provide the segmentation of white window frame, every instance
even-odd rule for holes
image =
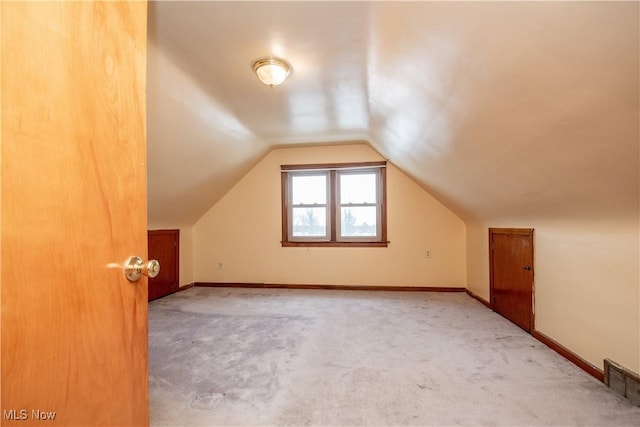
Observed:
[[[367,169],[341,169],[336,171],[337,178],[335,181],[336,188],[334,189],[337,201],[335,213],[336,217],[336,241],[349,242],[377,242],[381,240],[382,234],[382,219],[381,212],[382,208],[381,179],[381,173],[380,168],[371,168]],[[376,196],[376,202],[372,204],[368,203],[356,204],[343,204],[341,198],[340,184],[342,176],[349,175],[356,175],[359,174],[375,174]],[[342,236],[342,207],[370,207],[375,205],[376,211],[376,234],[373,236]]]
[[[287,174],[288,184],[288,203],[287,201],[289,211],[288,232],[289,240],[302,242],[307,241],[330,241],[331,231],[331,221],[330,196],[331,192],[329,171],[306,171],[304,172],[292,172]],[[326,200],[324,205],[316,204],[301,204],[295,205],[291,202],[293,199],[293,178],[301,176],[325,176],[326,180],[326,188],[325,190]],[[303,208],[307,207],[312,208],[319,208],[324,206],[326,219],[324,236],[294,236],[294,208]]]

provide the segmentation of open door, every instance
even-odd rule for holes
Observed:
[[[491,306],[495,311],[530,333],[534,325],[533,298],[533,280],[534,276],[533,263],[533,229],[495,228],[490,228],[489,233],[490,255],[490,294]]]
[[[3,426],[54,425],[79,426],[148,425],[147,279],[129,283],[123,273],[124,260],[133,255],[147,258],[145,94],[146,76],[146,3],[134,1],[92,2],[5,2],[0,3],[2,92],[1,187],[1,379],[0,414]]]

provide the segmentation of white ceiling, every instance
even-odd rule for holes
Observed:
[[[164,1],[149,3],[148,89],[148,138],[149,222],[157,224],[185,225],[192,224],[272,148],[290,144],[365,141],[465,219],[489,220],[580,217],[586,214],[607,217],[638,214],[640,180],[639,121],[639,2],[214,2]],[[294,70],[284,85],[271,89],[259,82],[250,67],[257,58],[273,55],[291,62]]]

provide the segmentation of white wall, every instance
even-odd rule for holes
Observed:
[[[573,221],[554,221],[550,220],[525,222],[505,221],[487,224],[467,224],[468,288],[485,299],[489,299],[489,276],[488,227],[512,227],[535,228],[534,244],[535,270],[535,329],[552,338],[597,367],[603,368],[603,358],[610,358],[636,372],[640,371],[640,316],[639,227],[637,218],[621,218],[613,220],[585,219]]]
[[[194,258],[194,279],[198,282],[357,285],[436,286],[466,287],[465,226],[464,222],[391,164],[387,171],[388,237],[391,242],[387,248],[345,248],[281,247],[281,187],[280,164],[355,162],[383,160],[379,154],[365,144],[277,149],[270,153],[226,194],[222,199],[197,221],[193,228]],[[426,249],[432,251],[432,258],[425,258]],[[218,263],[222,263],[224,268],[218,269]]]

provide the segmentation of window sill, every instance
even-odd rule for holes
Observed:
[[[375,242],[360,242],[326,241],[281,241],[282,247],[388,247],[389,241]]]

